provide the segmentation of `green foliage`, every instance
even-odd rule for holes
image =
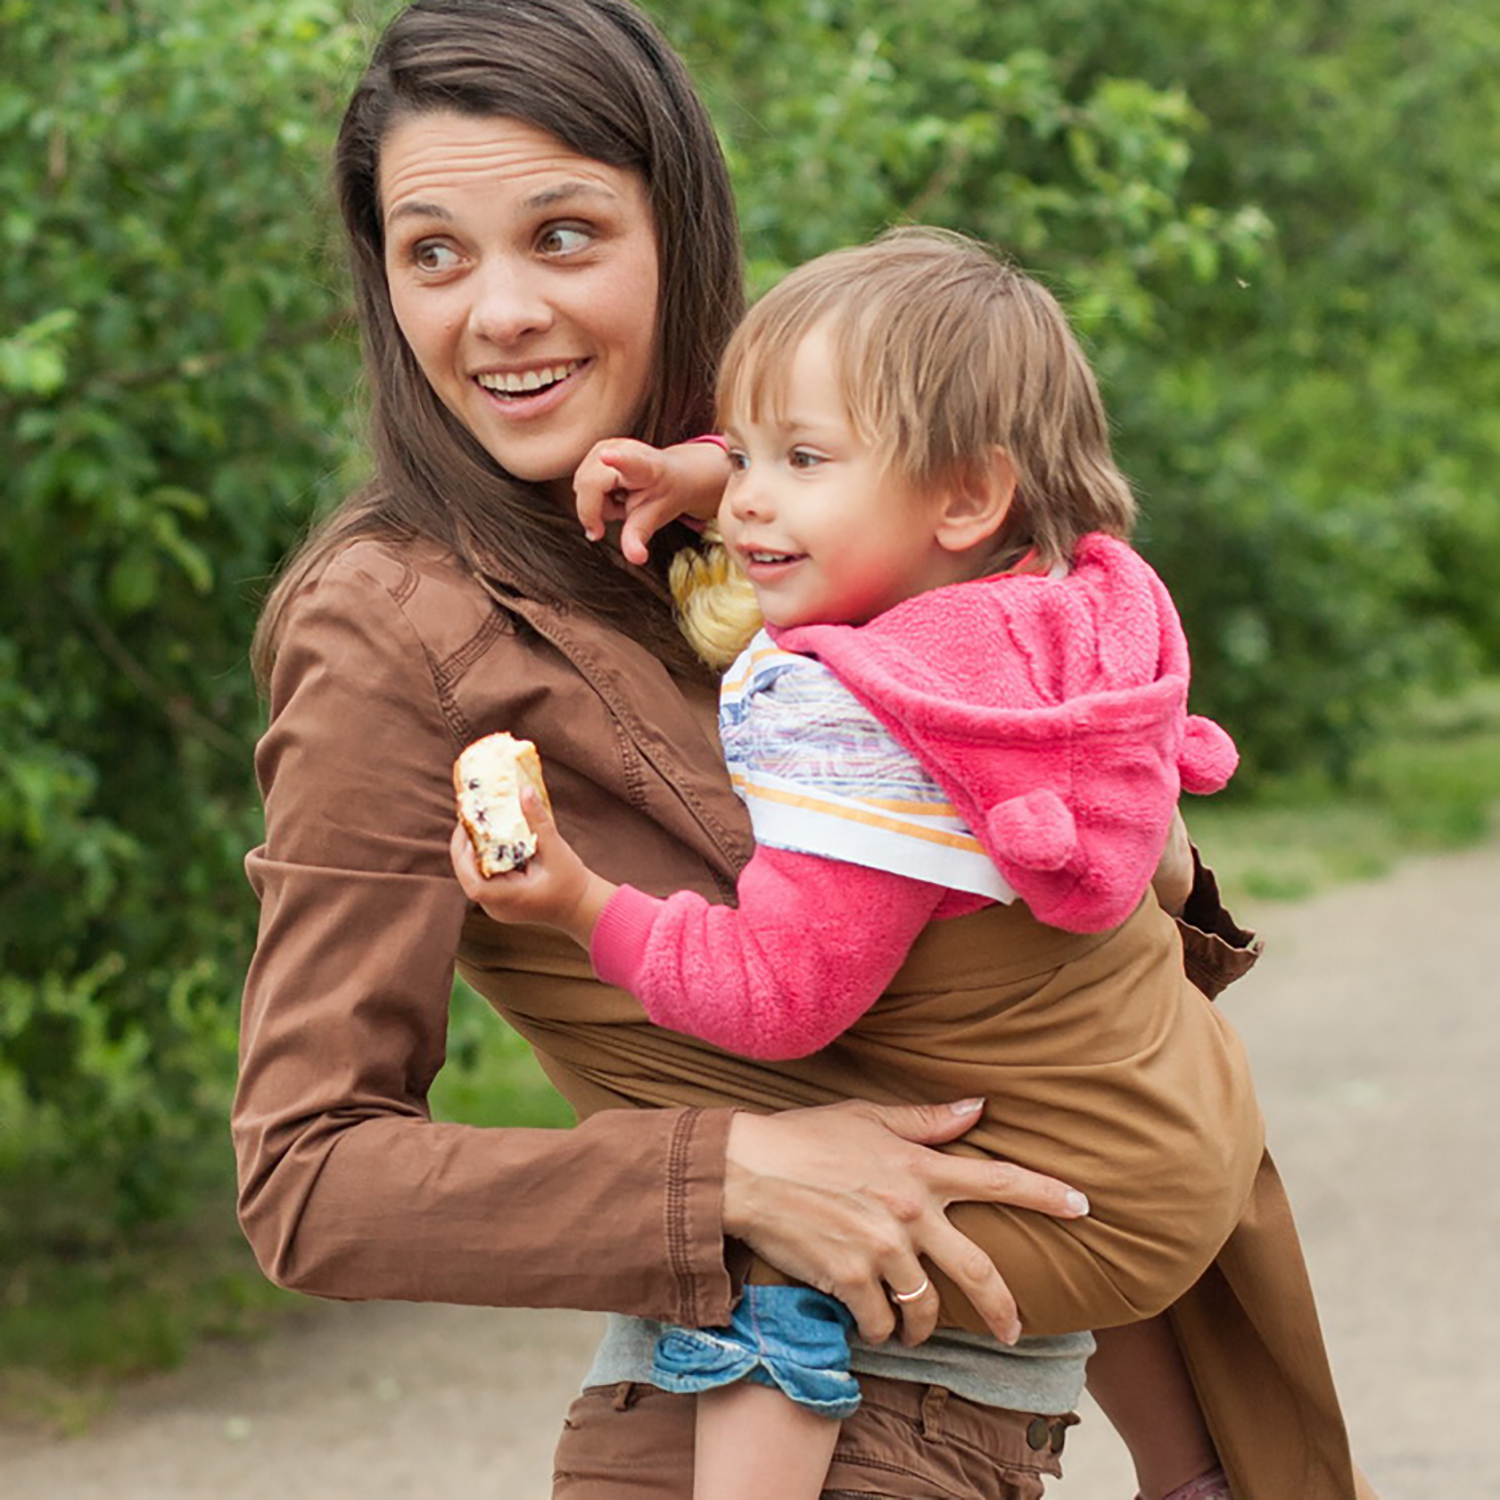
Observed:
[[[0,563],[0,1080],[7,1192],[0,1194],[0,1242],[24,1233],[70,1243],[170,1209],[206,1151],[222,1158],[237,993],[253,932],[253,906],[240,865],[258,827],[248,758],[259,714],[244,665],[258,586],[347,462],[352,350],[321,258],[327,142],[350,71],[353,38],[340,6],[321,0],[149,0],[82,7],[0,0],[0,235],[6,258],[0,363],[5,535]]]
[[[1198,663],[1198,706],[1225,719],[1246,752],[1245,779],[1313,763],[1341,776],[1412,681],[1455,684],[1478,661],[1500,663],[1500,522],[1489,475],[1497,444],[1500,317],[1500,102],[1487,80],[1500,60],[1500,13],[1486,0],[1460,0],[1437,13],[1417,0],[1313,0],[1301,6],[1129,0],[958,0],[941,15],[900,0],[767,0],[750,11],[736,0],[671,0],[664,8],[723,124],[736,172],[756,288],[807,256],[908,218],[943,223],[997,241],[1058,288],[1091,343],[1118,431],[1117,450],[1147,504],[1141,542],[1179,595]]]

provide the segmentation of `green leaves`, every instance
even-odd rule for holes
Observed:
[[[67,379],[67,356],[68,336],[77,324],[77,312],[69,308],[61,308],[41,316],[0,341],[0,391],[46,398],[60,391]]]
[[[360,40],[342,5],[314,0],[148,0],[77,7],[6,1],[0,20],[0,245],[6,264],[0,312],[0,485],[0,968],[7,974],[0,1072],[25,1083],[26,1129],[51,1172],[84,1174],[126,1217],[159,1210],[194,1164],[165,1141],[205,1141],[222,1154],[222,1111],[233,1065],[233,1007],[253,935],[254,907],[239,864],[259,825],[250,762],[260,714],[245,666],[259,581],[268,576],[346,460],[356,352],[329,334],[344,316],[337,275],[320,261],[329,219],[324,186],[328,147]]]

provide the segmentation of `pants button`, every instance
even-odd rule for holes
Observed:
[[[1037,1416],[1030,1421],[1025,1432],[1028,1445],[1035,1452],[1049,1447],[1052,1437],[1051,1424],[1044,1417]]]

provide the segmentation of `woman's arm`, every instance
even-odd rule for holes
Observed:
[[[232,1123],[240,1167],[241,1220],[266,1272],[283,1284],[320,1295],[609,1309],[697,1321],[721,1316],[732,1294],[719,1225],[727,1116],[683,1111],[632,1114],[572,1131],[484,1130],[429,1120],[426,1094],[443,1061],[454,956],[467,906],[448,865],[453,742],[424,649],[391,591],[403,577],[373,576],[345,554],[293,609],[273,680],[272,721],[256,755],[267,811],[266,843],[247,862],[262,908],[259,942],[245,991],[239,1084]],[[388,555],[356,548],[378,575]]]

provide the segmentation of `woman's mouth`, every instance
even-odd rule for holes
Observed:
[[[473,378],[498,407],[503,407],[510,415],[527,415],[547,410],[575,383],[578,376],[591,362],[585,359],[572,359],[534,367],[521,371],[503,371],[481,372]]]

